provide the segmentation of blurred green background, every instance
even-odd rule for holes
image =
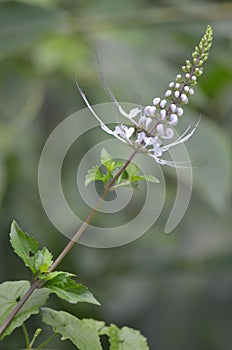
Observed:
[[[187,145],[191,158],[197,160],[199,164],[194,171],[194,191],[186,214],[180,224],[171,234],[165,235],[163,230],[175,196],[176,186],[174,173],[166,171],[167,189],[166,203],[158,222],[142,238],[126,246],[112,249],[95,249],[77,245],[59,267],[77,274],[83,284],[87,285],[101,303],[103,307],[81,304],[71,306],[52,296],[48,304],[62,310],[68,310],[79,317],[91,317],[140,329],[147,338],[151,349],[168,350],[222,350],[231,349],[232,313],[232,228],[231,205],[231,149],[230,138],[232,131],[232,1],[148,0],[84,0],[29,0],[25,1],[0,1],[0,10],[0,220],[1,234],[0,257],[0,281],[31,278],[11,249],[8,240],[9,227],[13,217],[22,228],[31,233],[57,256],[68,240],[53,227],[46,215],[40,201],[37,182],[38,163],[43,146],[52,130],[70,114],[85,107],[76,89],[73,76],[74,71],[92,104],[110,101],[98,81],[98,67],[95,56],[96,51],[100,59],[103,72],[118,100],[127,102],[149,104],[155,96],[161,96],[204,33],[207,23],[214,28],[214,42],[210,57],[195,94],[185,114],[186,125],[202,116],[197,132]],[[95,143],[93,132],[72,153],[66,167],[66,173],[73,172],[72,164]],[[22,330],[16,330],[11,337],[5,338],[0,345],[0,349],[8,350],[24,347]],[[72,343],[57,340],[49,348],[74,349]],[[35,316],[27,323],[31,334],[40,324],[40,316]],[[76,179],[66,181],[66,191],[72,193]],[[81,201],[78,205],[83,217],[89,212],[83,210]],[[118,223],[124,220],[123,215],[117,214],[116,219]],[[131,209],[136,211],[137,203],[131,202]],[[44,338],[51,330],[45,327]]]

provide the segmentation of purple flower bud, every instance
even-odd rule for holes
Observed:
[[[181,107],[178,107],[176,111],[178,116],[180,116],[178,117],[182,116],[184,111],[183,110]]]
[[[174,113],[170,115],[170,119],[169,123],[172,125],[177,125],[178,123],[178,118],[177,114],[174,114]]]
[[[166,115],[166,111],[167,110],[163,109],[160,111],[160,115],[163,121],[164,118],[165,120]]]
[[[181,94],[181,99],[183,103],[187,104],[188,102],[188,96],[187,98],[186,94]]]
[[[191,87],[189,90],[189,94],[192,95],[194,94],[194,91]]]
[[[164,98],[160,103],[160,107],[163,108],[166,106],[167,102]]]
[[[180,87],[180,83],[176,83],[175,86],[176,89],[179,89]]]
[[[171,96],[172,92],[171,90],[167,90],[165,94],[166,98],[167,97]]]
[[[180,94],[180,92],[179,91],[175,91],[175,97],[178,98]]]
[[[153,99],[153,103],[155,106],[158,105],[161,99],[158,97],[157,97]]]
[[[175,84],[174,82],[170,82],[169,85],[170,88],[173,88]]]
[[[174,114],[176,112],[177,108],[178,107],[174,104],[171,104],[170,107],[171,110]]]

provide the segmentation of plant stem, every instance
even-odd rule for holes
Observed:
[[[49,268],[49,272],[53,271],[60,263],[69,252],[78,240],[83,233],[84,233],[92,219],[96,213],[100,205],[109,191],[110,189],[119,177],[131,162],[137,152],[137,149],[133,151],[133,152],[124,165],[112,179],[106,187],[104,191],[98,201],[95,207],[91,211],[77,231],[74,235],[72,239],[66,246],[53,263]],[[31,286],[19,302],[0,328],[0,335],[1,335],[13,319],[36,288],[41,287],[41,281],[36,279]]]
[[[25,325],[23,322],[22,327],[25,339],[25,344],[27,349],[30,349],[30,343],[29,336]]]
[[[102,202],[112,186],[127,167],[130,163],[134,156],[136,155],[137,151],[135,150],[131,155],[124,165],[112,179],[107,186],[98,201],[96,205],[89,214],[85,220],[79,228],[75,234],[72,239],[66,246],[54,262],[49,269],[49,272],[53,271],[68,253],[84,232],[88,226],[90,222],[96,213],[101,203]]]
[[[30,296],[34,291],[36,289],[39,287],[39,281],[35,281],[27,291],[15,307],[11,313],[0,328],[0,336],[11,322],[22,307]]]
[[[51,336],[36,348],[36,350],[39,350],[44,349],[42,348],[46,345],[58,336],[58,334],[56,333]]]

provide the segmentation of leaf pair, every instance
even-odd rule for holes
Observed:
[[[59,271],[49,272],[49,269],[53,262],[53,257],[46,247],[39,250],[39,246],[37,241],[26,233],[22,231],[14,220],[11,226],[10,239],[11,244],[15,252],[24,262],[26,266],[30,268],[35,279],[39,279],[42,285],[48,288],[59,297],[71,303],[83,302],[87,302],[100,305],[88,290],[87,287],[75,282],[73,278],[75,275],[68,272]]]
[[[119,169],[125,164],[121,161],[116,161],[112,159],[111,155],[109,155],[107,151],[103,148],[101,152],[101,156],[100,159],[101,165],[95,165],[88,171],[85,182],[85,187],[92,182],[98,181],[102,181],[105,187],[107,185],[108,181],[114,177],[117,173]],[[116,181],[114,186],[112,186],[110,190],[114,190],[119,187],[129,187],[138,188],[138,181],[147,181],[155,183],[159,183],[159,180],[155,177],[151,175],[139,175],[139,169],[134,163],[130,163]]]

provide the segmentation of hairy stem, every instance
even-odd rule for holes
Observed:
[[[0,328],[0,335],[1,335],[14,318],[17,314],[28,299],[30,296],[34,291],[36,289],[39,287],[39,281],[35,281],[27,291],[15,307],[14,309],[8,317]]]
[[[49,269],[49,272],[53,271],[60,263],[69,252],[87,228],[92,219],[95,215],[100,205],[109,191],[110,189],[119,177],[131,162],[138,150],[135,150],[127,160],[124,165],[112,179],[106,187],[104,191],[98,201],[95,207],[91,211],[77,231],[72,238],[53,263]],[[24,304],[36,288],[41,287],[41,281],[36,279],[31,286],[19,302],[3,324],[0,328],[0,335],[1,335],[17,314],[20,310]]]

